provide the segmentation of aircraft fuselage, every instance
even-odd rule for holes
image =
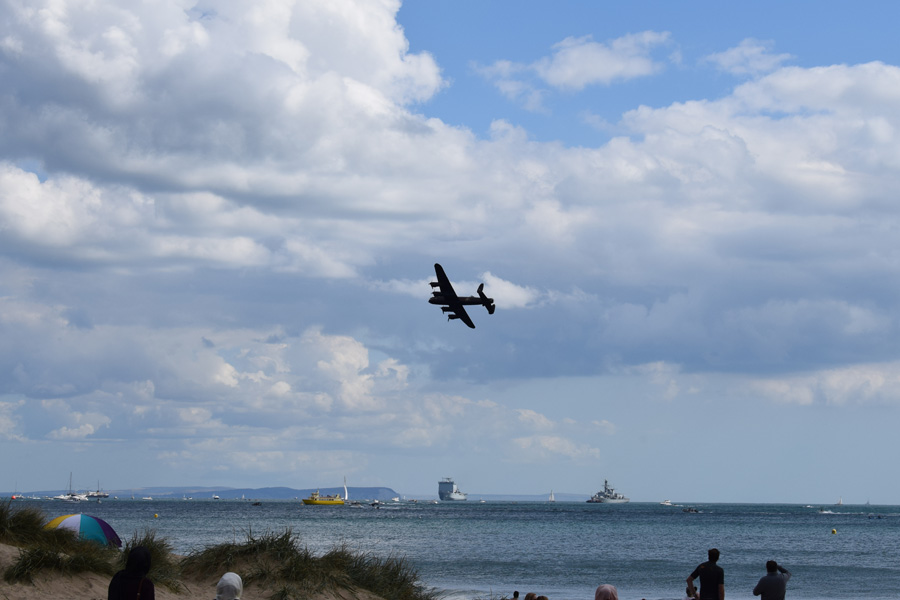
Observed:
[[[490,299],[484,300],[480,297],[472,296],[457,297],[453,300],[446,298],[443,296],[434,296],[428,300],[430,304],[441,305],[449,305],[454,301],[456,301],[463,305],[486,305],[493,301]]]

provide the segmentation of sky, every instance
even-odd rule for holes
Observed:
[[[409,496],[436,494],[438,479],[449,476],[468,494],[595,493],[606,480],[635,501],[851,503],[900,504],[900,482],[886,466],[897,451],[896,424],[900,418],[900,51],[895,32],[900,5],[887,2],[607,2],[324,0],[218,1],[0,0],[0,491],[63,489],[71,472],[76,487],[212,486],[253,487],[386,486]],[[470,307],[474,331],[428,304],[435,263],[442,264],[458,293],[468,295],[483,281],[498,310]]]

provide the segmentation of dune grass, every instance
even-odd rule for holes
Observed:
[[[32,507],[13,508],[10,501],[0,504],[0,542],[21,548],[18,559],[3,572],[3,579],[8,582],[32,582],[36,574],[42,571],[52,570],[67,574],[92,572],[111,575],[114,571],[113,559],[116,555],[115,549],[92,542],[79,540],[73,531],[64,529],[43,529],[48,520],[42,511]]]
[[[158,538],[154,530],[146,529],[141,532],[135,532],[131,538],[125,542],[123,551],[116,556],[115,565],[115,571],[123,569],[127,562],[127,557],[133,548],[143,546],[149,550],[151,558],[151,568],[148,576],[156,586],[163,586],[175,592],[180,592],[183,588],[181,581],[181,561],[175,558],[172,545],[164,538]]]
[[[69,575],[88,572],[111,575],[115,572],[111,559],[111,550],[97,544],[86,542],[77,544],[67,552],[62,552],[42,546],[24,549],[14,563],[3,572],[3,579],[9,583],[27,582],[32,583],[39,573],[50,570]]]
[[[268,532],[256,537],[250,531],[242,542],[224,543],[198,550],[183,558],[175,557],[171,544],[151,530],[136,533],[125,543],[124,552],[92,542],[78,540],[72,531],[43,529],[48,520],[42,512],[30,507],[12,509],[10,502],[0,503],[0,542],[20,547],[19,557],[2,575],[8,583],[32,582],[39,573],[50,570],[71,575],[86,572],[111,575],[125,566],[127,553],[137,546],[145,546],[151,553],[150,579],[158,586],[164,586],[177,593],[183,590],[182,578],[186,576],[214,579],[229,571],[239,572],[245,583],[259,587],[259,596],[279,600],[306,600],[317,592],[337,590],[366,590],[388,600],[437,600],[437,594],[420,584],[417,572],[405,559],[392,557],[385,558],[353,551],[344,546],[336,547],[322,556],[314,556],[288,528],[281,533]]]
[[[393,558],[382,559],[368,554],[353,552],[345,546],[338,547],[318,558],[306,548],[301,546],[297,537],[288,529],[281,533],[268,532],[258,537],[248,534],[245,542],[219,544],[193,553],[182,561],[183,572],[211,578],[229,570],[240,573],[245,583],[254,583],[272,593],[269,597],[278,600],[304,599],[317,592],[339,589],[365,589],[388,600],[436,600],[436,594],[419,584],[417,572],[405,560]]]

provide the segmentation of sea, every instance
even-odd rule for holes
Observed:
[[[78,512],[106,519],[124,541],[149,529],[168,541],[180,555],[222,542],[241,542],[252,536],[291,529],[302,545],[319,554],[341,545],[378,557],[404,557],[417,571],[422,582],[448,600],[493,600],[533,591],[552,600],[591,600],[596,586],[605,583],[616,585],[620,599],[684,599],[685,579],[713,547],[720,549],[727,599],[752,598],[752,588],[765,572],[764,563],[772,558],[792,572],[787,599],[892,598],[900,597],[900,507],[868,505],[719,504],[663,505],[657,503],[595,504],[580,502],[390,502],[380,506],[305,506],[300,501],[188,500],[106,500],[99,502],[22,501],[39,506],[49,517]]]

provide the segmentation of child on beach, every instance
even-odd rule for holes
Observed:
[[[615,586],[608,584],[602,584],[596,588],[595,593],[595,600],[618,600],[617,589]]]
[[[220,579],[216,587],[216,600],[240,600],[242,592],[242,580],[240,576],[233,572],[227,572]]]

